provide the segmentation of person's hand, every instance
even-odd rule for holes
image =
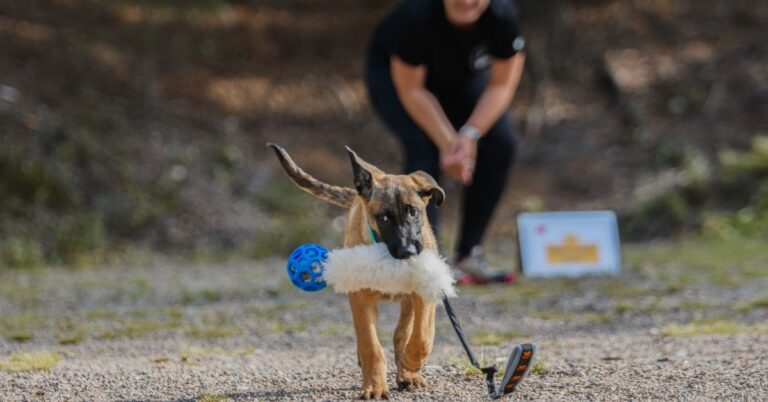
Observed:
[[[461,161],[461,180],[464,185],[467,185],[471,184],[476,164],[477,150],[477,141],[470,138],[464,135],[459,135],[457,141],[460,143],[459,147],[464,151],[463,159]]]
[[[464,151],[461,144],[458,140],[458,136],[454,135],[451,143],[442,148],[440,155],[440,163],[441,169],[451,177],[459,181],[462,181],[462,167],[461,162],[464,158]]]
[[[464,136],[458,135],[454,138],[453,144],[451,144],[450,151],[442,154],[440,159],[441,167],[447,174],[466,185],[470,184],[472,180],[472,176],[474,172],[476,153],[476,142]]]
[[[460,146],[459,142],[455,140],[440,154],[440,163],[441,169],[451,177],[460,181],[462,180],[462,170],[461,161],[463,158],[464,153]]]

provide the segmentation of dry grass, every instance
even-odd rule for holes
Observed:
[[[727,319],[714,319],[710,320],[701,320],[686,324],[668,324],[661,328],[660,333],[666,336],[685,336],[708,335],[729,335],[741,333],[768,333],[768,325],[751,325],[738,322]]]
[[[474,345],[498,345],[517,338],[523,338],[528,335],[518,331],[509,330],[511,331],[501,331],[481,330],[473,332],[470,336],[470,343]]]
[[[7,371],[29,371],[48,370],[56,365],[60,360],[60,356],[54,352],[38,351],[40,352],[22,353],[17,353],[11,354],[8,360],[0,360],[0,370]]]
[[[537,359],[534,363],[530,373],[536,375],[545,375],[548,371],[548,369],[544,361],[542,360]]]
[[[201,394],[194,400],[197,402],[225,402],[230,400],[227,396],[221,395],[205,394]]]
[[[21,342],[25,342],[34,339],[34,332],[42,326],[44,322],[44,318],[38,315],[29,313],[13,315],[5,316],[0,323],[0,336],[12,341]]]

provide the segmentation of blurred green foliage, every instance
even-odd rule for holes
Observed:
[[[672,187],[626,211],[621,218],[623,235],[630,239],[641,239],[693,231],[707,238],[723,240],[735,240],[752,237],[768,237],[768,136],[755,136],[750,149],[741,151],[729,149],[721,152],[715,166],[709,167],[696,152],[691,152],[683,161],[679,169],[686,179],[683,184]]]
[[[731,208],[718,211],[707,211],[703,216],[701,228],[704,235],[708,237],[724,240],[735,240],[748,237],[760,237],[768,235],[768,136],[758,136],[753,139],[751,150],[743,151],[725,150],[719,156],[722,172],[718,186],[721,190],[721,196]],[[741,205],[733,204],[733,200],[741,201]]]
[[[260,258],[277,255],[287,255],[297,246],[304,243],[318,243],[328,245],[340,245],[341,238],[338,233],[334,236],[328,225],[332,218],[333,208],[327,204],[300,190],[291,182],[284,177],[269,184],[269,191],[264,191],[257,196],[257,202],[264,210],[268,212],[271,218],[267,225],[257,238],[248,254],[253,257]]]
[[[143,186],[134,175],[127,161],[128,157],[100,147],[91,134],[85,130],[65,139],[52,150],[31,142],[6,140],[7,146],[0,148],[0,206],[4,213],[0,219],[0,266],[17,267],[31,267],[48,263],[53,264],[81,265],[90,260],[102,260],[98,255],[105,255],[117,248],[119,236],[138,235],[151,219],[175,204],[174,193],[163,190],[162,186]]]

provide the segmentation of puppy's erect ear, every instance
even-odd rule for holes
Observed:
[[[354,185],[359,195],[366,200],[370,200],[374,184],[374,174],[380,173],[379,169],[358,157],[357,154],[348,147],[346,149],[350,158],[353,170]]]
[[[430,199],[434,200],[436,206],[440,206],[443,202],[445,198],[444,190],[440,187],[432,176],[421,170],[414,172],[409,175],[417,185],[419,195],[422,197],[430,197]]]

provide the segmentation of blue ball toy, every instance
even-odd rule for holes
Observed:
[[[327,262],[328,252],[324,247],[314,244],[303,244],[295,249],[290,255],[287,264],[287,272],[289,277],[294,285],[305,291],[314,292],[322,289],[326,287],[326,283],[322,276],[326,260]]]

